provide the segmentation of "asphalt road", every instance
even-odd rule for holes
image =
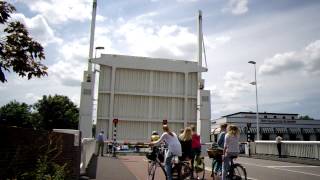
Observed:
[[[246,169],[249,179],[256,180],[320,180],[320,166],[313,166],[301,164],[291,163],[276,161],[266,160],[247,158],[240,157],[235,161],[243,165]],[[206,158],[206,168],[211,170],[211,160]]]
[[[313,166],[309,165],[276,161],[257,159],[240,157],[235,161],[241,164],[246,168],[247,173],[250,180],[320,180],[320,166]],[[98,160],[97,175],[96,180],[104,180],[106,179],[115,180],[131,179],[129,180],[143,180],[147,179],[147,168],[148,164],[147,159],[143,156],[133,156],[129,155],[127,156],[118,156],[118,158],[104,157],[99,157]],[[208,158],[205,159],[206,167],[206,179],[210,179],[211,169],[211,160]],[[159,180],[164,179],[164,178],[159,177]]]

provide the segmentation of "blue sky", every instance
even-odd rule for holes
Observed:
[[[124,1],[98,0],[98,11],[95,42],[95,46],[104,46],[105,50],[98,53],[108,53],[155,57],[195,60],[196,54],[196,16],[199,9],[203,11],[203,28],[209,71],[203,75],[206,81],[206,89],[211,90],[212,112],[212,119],[231,113],[242,111],[255,111],[255,88],[248,83],[254,80],[254,68],[246,62],[253,60],[257,62],[258,80],[259,110],[263,112],[298,113],[320,119],[320,18],[319,13],[320,1],[316,0],[303,1],[299,0],[154,0],[130,0]],[[83,72],[86,68],[89,49],[89,36],[92,0],[70,0],[66,1],[46,0],[12,0],[18,11],[13,17],[24,22],[30,31],[33,37],[44,45],[47,59],[43,62],[49,67],[49,76],[41,79],[27,80],[19,77],[12,73],[8,75],[8,83],[0,84],[0,106],[14,99],[31,104],[37,100],[43,95],[54,94],[68,95],[78,105],[80,100],[80,84]]]

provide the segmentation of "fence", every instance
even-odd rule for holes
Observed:
[[[305,158],[320,159],[320,141],[282,141],[282,150],[281,154],[287,156],[303,157]],[[256,154],[261,154],[278,155],[277,146],[275,141],[256,141],[255,144],[255,150]]]

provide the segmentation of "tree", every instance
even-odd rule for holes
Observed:
[[[49,130],[56,128],[65,129],[77,129],[78,125],[79,111],[75,104],[66,96],[57,95],[53,96],[49,95],[50,96],[43,96],[43,98],[33,105],[36,112],[35,120],[37,123],[38,128]]]
[[[12,101],[7,104],[1,107],[0,110],[0,124],[10,126],[24,127],[28,128],[33,127],[32,123],[31,106],[26,104],[27,103],[20,103],[16,101]]]
[[[10,17],[12,13],[16,11],[15,7],[8,3],[1,0],[0,5],[0,24],[3,24],[5,27],[3,31],[5,35],[0,39],[0,81],[3,83],[7,81],[5,76],[4,71],[10,72],[12,70],[22,77],[27,76],[29,80],[33,77],[39,77],[47,75],[47,67],[40,62],[45,59],[44,50],[41,44],[31,38],[25,26],[19,21],[15,21],[9,22]]]
[[[299,119],[306,120],[313,120],[313,118],[312,118],[307,115],[303,116],[303,115],[299,117]]]

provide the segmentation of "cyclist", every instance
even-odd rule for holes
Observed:
[[[182,155],[181,146],[176,134],[173,132],[171,132],[168,126],[169,125],[163,125],[163,131],[164,131],[160,138],[156,141],[150,143],[151,147],[153,145],[158,145],[162,142],[165,142],[168,146],[168,151],[166,151],[165,156],[165,170],[167,175],[167,179],[170,180],[172,180],[172,158],[175,156],[180,156]]]
[[[239,129],[237,126],[233,125],[229,125],[227,129],[227,133],[225,136],[223,153],[223,157],[222,176],[222,180],[225,180],[226,178],[227,173],[230,167],[231,157],[236,156],[238,156],[239,152],[239,133],[240,135]]]
[[[182,149],[182,156],[180,158],[181,161],[187,160],[192,158],[192,131],[190,127],[186,127],[184,131],[179,135],[179,139]]]
[[[151,137],[151,142],[152,142],[156,141],[160,139],[160,137],[157,131],[153,131]]]
[[[201,152],[201,148],[200,137],[197,133],[196,131],[196,127],[193,125],[191,126],[192,134],[192,150],[193,156],[191,160],[192,172],[194,171],[194,161],[195,157],[199,157]]]
[[[221,130],[218,136],[217,143],[219,149],[223,150],[224,146],[225,135],[226,133],[227,124],[221,124],[220,128]],[[213,171],[212,173],[218,174],[222,172],[222,160],[220,156],[218,157],[220,158],[214,159],[213,160],[212,164],[216,166],[213,167]],[[213,174],[212,175],[213,177]]]

